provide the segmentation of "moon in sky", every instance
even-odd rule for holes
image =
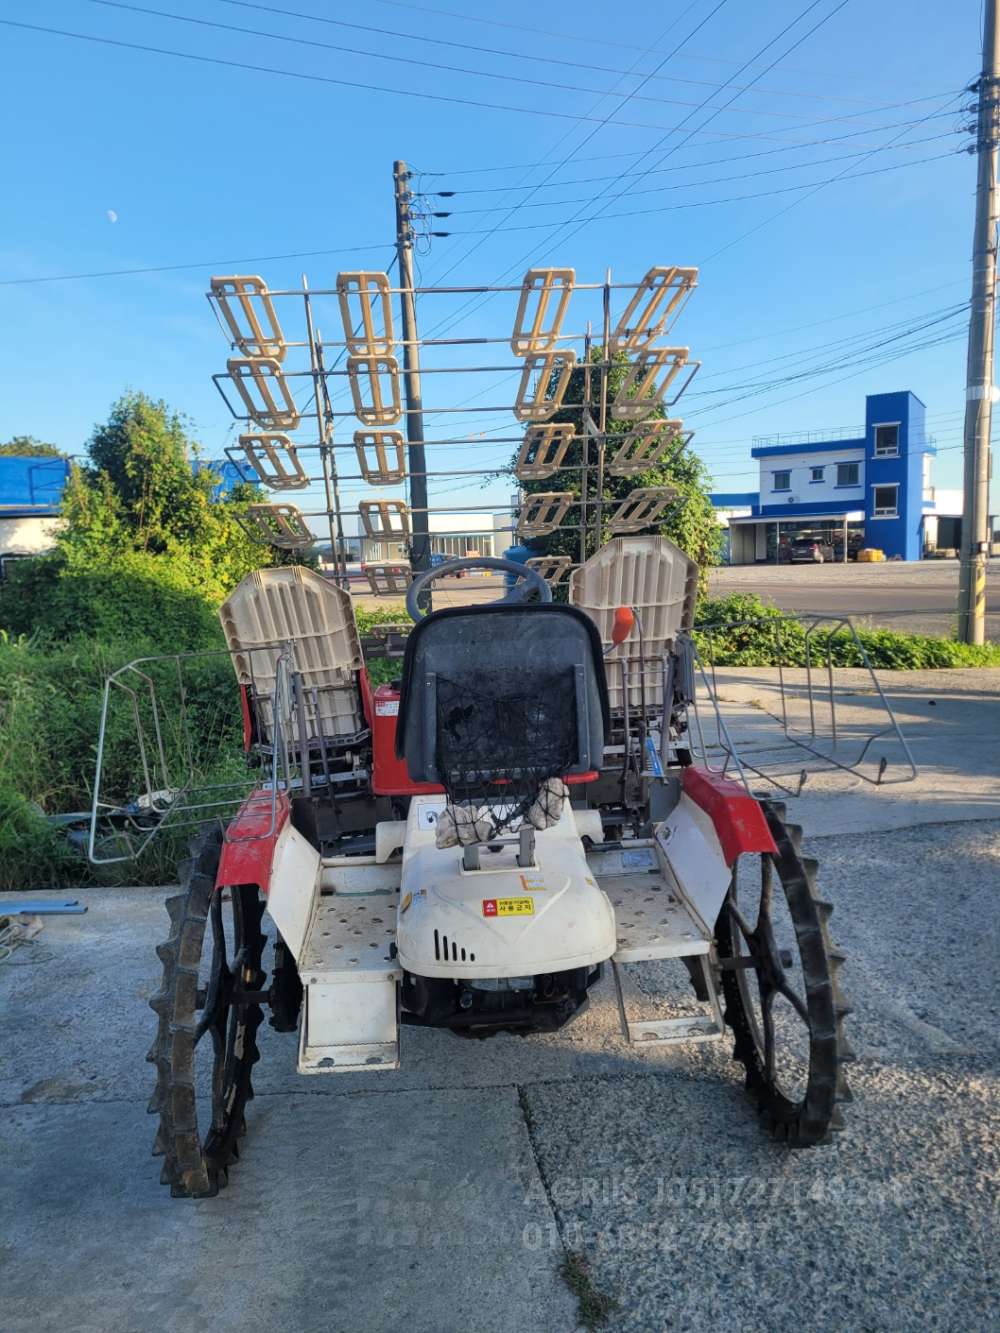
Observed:
[[[118,219],[118,213],[112,209],[106,210],[106,215],[108,219],[112,224],[117,223]]]

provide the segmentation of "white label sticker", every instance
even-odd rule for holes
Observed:
[[[399,708],[399,700],[377,701],[375,706],[376,716],[398,716]]]

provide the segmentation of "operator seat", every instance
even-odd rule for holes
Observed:
[[[610,718],[601,637],[589,616],[569,605],[528,603],[450,608],[434,612],[419,621],[409,635],[405,654],[395,747],[415,782],[441,784],[451,798],[468,799],[489,784],[514,784],[587,773],[600,766]]]

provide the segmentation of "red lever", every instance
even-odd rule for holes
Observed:
[[[612,630],[612,643],[616,646],[628,638],[635,626],[635,616],[631,608],[626,606],[619,606],[615,612]]]

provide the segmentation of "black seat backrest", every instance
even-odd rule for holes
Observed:
[[[574,607],[553,604],[487,605],[438,610],[416,624],[407,641],[396,740],[397,756],[404,757],[412,780],[466,788],[480,781],[508,781],[529,770],[553,777],[586,772],[601,765],[605,732],[609,724],[607,691],[601,642],[593,621]]]

